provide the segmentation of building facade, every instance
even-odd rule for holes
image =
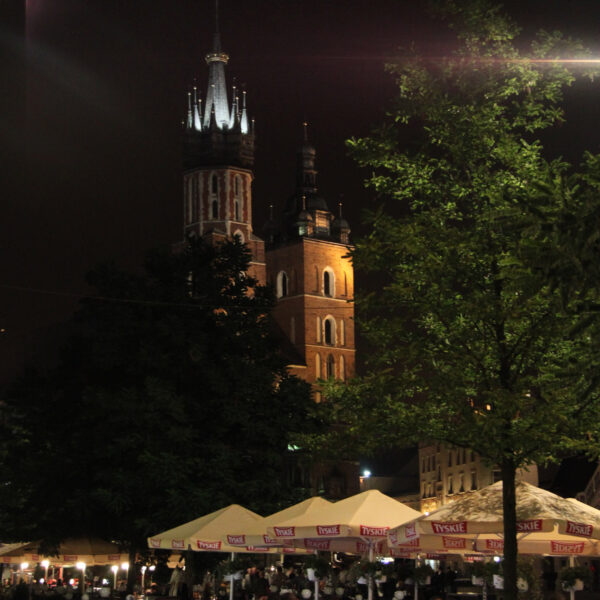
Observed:
[[[240,95],[233,85],[229,101],[225,72],[229,57],[222,50],[218,31],[214,37],[212,51],[207,54],[208,82],[204,104],[196,87],[189,92],[187,116],[184,126],[183,237],[202,236],[216,243],[236,236],[249,247],[252,257],[248,273],[262,284],[272,284],[278,301],[272,314],[281,333],[282,350],[289,359],[289,371],[311,384],[315,401],[322,400],[318,380],[332,378],[344,380],[353,376],[355,367],[354,318],[354,282],[352,265],[348,257],[350,228],[339,209],[335,216],[316,187],[315,149],[309,142],[305,123],[303,141],[299,149],[295,191],[276,219],[272,213],[264,228],[264,240],[253,231],[254,128],[246,107],[246,92]],[[358,465],[352,461],[312,465],[301,475],[316,492],[324,492],[332,498],[341,498],[359,491]]]

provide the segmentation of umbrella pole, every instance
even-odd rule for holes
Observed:
[[[368,584],[368,600],[373,600],[373,575],[369,575]],[[371,540],[369,543],[369,562],[373,562],[374,558],[374,554],[373,543]]]
[[[414,581],[414,593],[413,600],[418,600],[418,595],[419,589],[417,576],[415,574]],[[415,557],[415,572],[419,564],[419,559]]]
[[[234,596],[234,575],[232,572],[231,576],[230,587],[229,596],[229,600],[233,600]],[[233,561],[235,558],[235,554],[233,551],[231,554],[231,560]]]
[[[570,597],[570,600],[575,600],[575,593],[574,586],[571,586],[569,593]],[[575,564],[575,560],[573,555],[569,556],[569,566],[574,568]]]

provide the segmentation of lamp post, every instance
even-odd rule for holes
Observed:
[[[113,565],[112,564],[111,569],[114,575],[114,590],[116,593],[117,589],[117,575],[119,568],[117,565]]]
[[[147,569],[147,567],[146,565],[142,565],[141,568],[141,591],[143,596],[145,588],[144,582],[145,584],[145,573]]]
[[[41,563],[41,565],[44,569],[45,571],[44,580],[47,584],[48,577],[48,573],[49,561],[47,560],[42,560]]]
[[[21,576],[22,580],[25,576],[25,571],[28,567],[29,566],[28,562],[23,562],[20,564]]]
[[[76,564],[76,568],[81,571],[81,583],[79,587],[79,591],[82,596],[85,592],[85,575],[86,563],[84,562],[77,562]]]
[[[125,571],[125,577],[126,585],[128,585],[128,579],[129,563],[127,562],[123,562],[121,565],[121,569]]]

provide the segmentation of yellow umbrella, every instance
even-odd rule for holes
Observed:
[[[267,533],[273,538],[314,550],[326,550],[362,553],[382,549],[389,529],[416,518],[421,513],[376,490],[369,490],[324,507],[318,512],[299,516],[267,527]]]
[[[300,518],[309,519],[311,515],[317,514],[327,507],[332,505],[332,503],[320,497],[313,497],[308,499],[266,517],[259,521],[252,522],[245,528],[237,527],[227,533],[223,541],[234,546],[250,546],[283,547],[283,540],[270,536],[267,532],[268,527],[273,526],[291,519]]]
[[[112,564],[119,564],[128,560],[128,554],[121,552],[118,545],[98,538],[69,538],[60,543],[56,555],[47,555],[39,552],[39,542],[31,542],[20,544],[12,544],[8,547],[0,548],[0,562],[6,564],[16,564],[24,562],[35,563],[47,560],[52,566],[70,566],[80,562],[84,563],[88,566]]]

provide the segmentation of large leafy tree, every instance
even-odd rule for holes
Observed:
[[[148,256],[144,274],[133,275],[106,264],[89,275],[95,294],[84,300],[68,327],[67,341],[57,367],[46,373],[27,373],[5,397],[2,444],[4,462],[0,477],[0,528],[3,540],[42,539],[52,543],[71,535],[97,535],[122,542],[133,553],[146,547],[145,537],[235,502],[267,514],[301,494],[286,483],[285,468],[289,436],[310,426],[307,415],[311,402],[307,384],[288,375],[271,322],[272,294],[246,274],[250,256],[244,245],[235,241],[215,246],[191,239],[179,253],[155,252]]]
[[[450,57],[432,60],[410,55],[389,66],[398,83],[398,97],[386,123],[369,138],[351,140],[348,145],[359,164],[373,171],[368,183],[381,203],[369,216],[370,234],[358,241],[352,255],[355,267],[381,284],[376,292],[357,295],[358,324],[370,345],[365,375],[346,388],[332,388],[329,410],[344,427],[318,441],[341,447],[343,440],[366,451],[404,442],[433,441],[474,449],[486,462],[501,467],[505,523],[505,597],[516,598],[516,551],[515,474],[520,467],[559,459],[567,453],[596,449],[600,422],[597,354],[592,354],[594,339],[580,324],[587,310],[571,311],[573,296],[563,293],[544,262],[560,227],[568,165],[546,161],[537,133],[562,121],[562,90],[573,82],[573,75],[559,62],[541,62],[556,57],[568,58],[581,51],[578,45],[556,34],[540,33],[524,55],[515,41],[519,29],[497,8],[484,0],[468,2],[444,2],[444,15],[457,34],[457,49]],[[598,206],[598,198],[587,193],[587,200]],[[567,268],[563,257],[554,264]]]

